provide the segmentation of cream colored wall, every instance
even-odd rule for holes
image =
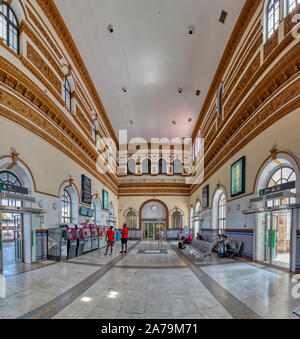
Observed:
[[[0,157],[11,154],[11,147],[15,147],[19,155],[20,159],[26,163],[33,175],[36,186],[36,190],[50,195],[59,196],[59,190],[61,185],[64,181],[69,179],[69,175],[71,175],[80,194],[81,184],[81,175],[83,174],[90,178],[92,182],[92,194],[98,192],[100,200],[102,197],[102,189],[109,191],[109,199],[113,204],[115,211],[115,216],[117,216],[118,204],[117,196],[103,185],[89,173],[82,168],[75,162],[53,146],[34,134],[22,127],[4,118],[0,117],[0,126],[1,136],[0,141]]]
[[[239,152],[224,165],[207,181],[203,183],[202,187],[192,194],[189,202],[195,206],[197,199],[200,199],[202,204],[202,188],[208,184],[210,185],[210,207],[212,206],[213,194],[218,183],[225,187],[229,201],[231,200],[230,195],[230,177],[231,165],[242,157],[246,155],[246,195],[253,193],[255,183],[255,179],[259,170],[263,163],[270,155],[270,151],[275,144],[279,152],[289,152],[295,155],[296,159],[300,159],[300,143],[299,124],[300,108],[297,109],[284,117],[275,123],[240,150]],[[242,195],[239,199],[243,199]],[[228,225],[229,229],[232,225]]]
[[[169,213],[176,207],[183,211],[184,214],[183,219],[183,226],[189,225],[189,197],[169,196],[156,196],[155,198],[152,196],[134,196],[130,197],[119,197],[119,210],[118,214],[119,220],[119,226],[126,222],[125,213],[128,209],[133,208],[139,213],[140,211],[140,207],[147,201],[153,199],[159,200],[165,203],[169,209]],[[171,228],[171,221],[169,215],[169,225]],[[139,214],[138,217],[138,226],[140,226],[139,223]]]

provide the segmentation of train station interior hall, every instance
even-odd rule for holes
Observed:
[[[0,0],[0,319],[300,319],[300,0]]]

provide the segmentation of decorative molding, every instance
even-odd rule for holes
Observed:
[[[54,73],[50,68],[45,62],[41,56],[40,56],[29,42],[27,42],[27,57],[30,62],[45,76],[57,91],[58,93],[62,93],[62,85],[60,80],[56,77]]]
[[[266,42],[264,45],[264,60],[267,59],[267,58],[277,46],[278,45],[278,41],[279,37],[278,28]]]

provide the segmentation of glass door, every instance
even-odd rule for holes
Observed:
[[[277,212],[260,213],[257,214],[256,245],[256,260],[288,268],[290,268],[290,252],[291,244],[290,246],[291,224],[291,211],[283,211]]]

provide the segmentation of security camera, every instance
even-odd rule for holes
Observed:
[[[113,25],[109,25],[108,27],[108,31],[112,34],[114,31]]]
[[[192,35],[195,31],[195,27],[191,25],[191,26],[188,27],[188,31],[189,35]]]

